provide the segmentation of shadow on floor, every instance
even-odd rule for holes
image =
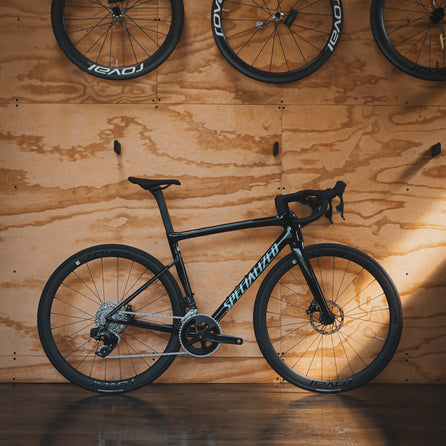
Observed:
[[[308,393],[286,384],[153,384],[127,395],[95,395],[68,384],[5,384],[0,384],[1,399],[0,418],[0,445],[84,445],[112,446],[131,445],[306,445],[310,444],[375,445],[416,445],[437,444],[446,434],[444,425],[446,385],[406,385],[370,384],[347,394],[325,395]]]

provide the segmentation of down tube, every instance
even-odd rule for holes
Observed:
[[[243,279],[239,283],[214,313],[212,317],[218,321],[220,321],[262,273],[270,264],[289,241],[291,236],[291,229],[289,226],[286,230],[266,252],[262,257]]]

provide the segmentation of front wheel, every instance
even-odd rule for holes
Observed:
[[[86,249],[74,255],[61,264],[50,277],[43,291],[38,308],[38,329],[41,342],[47,356],[56,369],[71,382],[92,391],[103,392],[120,392],[133,390],[152,381],[161,375],[171,364],[179,347],[179,338],[178,334],[180,319],[183,313],[180,303],[181,295],[178,285],[169,272],[165,272],[144,289],[142,287],[163,270],[163,265],[153,257],[138,249],[122,245],[101,245]],[[120,303],[135,293],[134,299],[114,315],[110,322],[105,317]],[[103,351],[107,343],[114,349],[103,357],[97,353]],[[103,331],[102,339],[94,338],[99,329]],[[152,324],[156,329],[148,329],[146,324]]]
[[[310,75],[321,67],[329,58],[338,44],[343,25],[343,12],[341,0],[307,0],[303,1],[289,0],[248,0],[244,1],[228,0],[213,0],[212,9],[212,29],[217,46],[225,58],[238,70],[245,75],[260,81],[274,83],[282,83],[294,81]]]
[[[294,255],[290,254],[278,263],[267,275],[257,295],[254,311],[254,325],[257,341],[266,360],[281,377],[295,385],[314,392],[338,392],[352,389],[367,382],[379,374],[390,361],[398,345],[402,329],[402,309],[398,293],[391,279],[379,264],[367,255],[351,247],[334,244],[321,244],[305,247],[305,253],[311,264],[328,305],[335,318],[331,325],[323,322]]]

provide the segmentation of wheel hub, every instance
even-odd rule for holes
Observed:
[[[118,6],[116,6],[112,8],[112,12],[114,17],[119,21],[122,20],[123,16],[123,13],[120,7]]]
[[[321,321],[321,317],[319,312],[311,312],[310,316],[310,320],[311,324],[316,331],[320,333],[325,335],[332,334],[340,330],[344,322],[344,313],[341,307],[336,303],[332,301],[327,301],[327,305],[334,317],[334,322],[327,324]]]
[[[282,18],[284,14],[280,11],[276,11],[273,15],[272,17],[274,21],[274,22],[278,23],[276,22],[282,21]]]
[[[106,317],[120,302],[116,301],[109,301],[102,304],[99,308],[96,314],[95,318],[95,322],[97,327],[107,327],[111,331],[115,333],[122,333],[128,325],[124,324],[120,324],[119,322],[125,322],[130,321],[131,315],[125,314],[118,312],[111,317],[112,320],[117,322],[107,322]]]
[[[209,356],[216,351],[220,344],[221,343],[206,340],[206,336],[209,334],[221,335],[221,328],[216,320],[209,316],[201,314],[197,314],[184,321],[180,329],[180,341],[184,350],[192,356],[201,357]]]
[[[433,10],[429,17],[430,19],[430,21],[433,25],[438,24],[443,20],[445,16],[445,12],[443,7],[438,7]]]

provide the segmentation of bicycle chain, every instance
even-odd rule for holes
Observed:
[[[126,359],[132,358],[153,357],[171,356],[178,355],[185,355],[189,354],[186,352],[182,352],[179,351],[175,352],[162,353],[148,354],[128,355],[111,355],[104,358],[105,359]]]
[[[126,311],[121,311],[120,313],[132,315],[136,315],[150,317],[155,317],[171,319],[177,319],[182,320],[182,324],[190,318],[196,315],[199,312],[195,309],[191,309],[183,316],[171,316],[155,314],[143,313],[134,312]],[[110,355],[103,359],[128,359],[132,358],[153,357],[171,356],[180,355],[188,355],[189,353],[185,351],[183,352],[178,351],[176,352],[159,353],[149,354],[125,355]]]

